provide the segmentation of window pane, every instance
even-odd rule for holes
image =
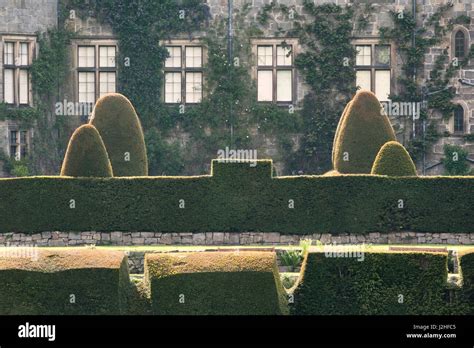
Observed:
[[[292,64],[292,47],[290,46],[282,47],[284,46],[277,46],[277,65],[284,66],[291,66]]]
[[[258,59],[258,65],[261,66],[272,66],[273,64],[273,47],[271,46],[258,46],[258,53],[257,51]]]
[[[371,46],[365,45],[357,45],[356,48],[357,52],[356,59],[356,65],[363,66],[370,66],[371,64]]]
[[[78,66],[84,68],[95,67],[95,48],[92,46],[82,46],[78,48],[79,54],[78,52],[79,59]]]
[[[14,43],[10,42],[5,42],[4,45],[4,65],[13,65],[14,63]]]
[[[91,72],[79,72],[79,103],[95,103],[95,73]]]
[[[257,100],[260,101],[273,101],[273,78],[272,71],[266,70],[261,70],[259,71],[258,72],[258,96]]]
[[[20,43],[20,65],[21,65],[25,66],[29,64],[28,53],[28,43]]]
[[[277,101],[282,102],[291,102],[292,100],[292,71],[290,70],[278,70],[277,73]]]
[[[20,136],[20,144],[26,144],[27,142],[27,132],[25,131],[21,131]]]
[[[29,100],[28,79],[28,71],[23,69],[19,71],[19,103],[22,104],[28,104]]]
[[[201,101],[202,97],[202,73],[198,72],[187,72],[186,75],[186,103],[197,103]]]
[[[12,145],[16,145],[18,142],[18,131],[10,131],[10,144]]]
[[[176,68],[181,67],[181,47],[172,46],[168,46],[165,48],[167,48],[169,55],[165,62],[165,67],[172,68]]]
[[[463,132],[464,132],[464,110],[461,106],[457,106],[455,109],[454,114],[454,132],[458,133]]]
[[[390,51],[390,46],[388,45],[376,45],[375,48],[375,64],[378,65],[382,65],[389,66],[391,62]]]
[[[389,99],[390,91],[390,76],[391,78],[390,70],[377,70],[375,73],[375,93],[379,101],[386,101]]]
[[[116,66],[116,50],[115,46],[101,46],[99,49],[99,66],[102,67],[108,67],[112,68]]]
[[[202,67],[202,49],[199,45],[199,47],[187,46],[186,49],[186,67],[191,68],[198,68]]]
[[[356,85],[361,88],[359,89],[371,91],[371,71],[367,70],[358,70],[356,73]]]
[[[171,72],[173,73],[165,73],[165,103],[181,103],[181,73]]]
[[[116,91],[116,76],[115,72],[100,72],[99,77],[99,89],[100,97],[101,97],[106,94],[111,93],[115,93]]]
[[[465,54],[465,34],[460,29],[455,35],[455,57],[460,58],[464,58]]]
[[[14,104],[14,70],[12,69],[5,69],[4,72],[4,99],[5,103],[12,104]]]

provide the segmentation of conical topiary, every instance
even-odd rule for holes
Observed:
[[[359,91],[352,100],[345,114],[341,119],[338,129],[338,137],[335,142],[334,153],[334,169],[343,174],[348,173],[370,173],[375,158],[380,148],[387,142],[396,140],[394,132],[387,115],[382,111],[382,107],[374,94],[368,91]]]
[[[133,106],[125,96],[115,93],[106,95],[98,100],[95,106],[90,123],[97,128],[103,140],[108,153],[113,168],[114,176],[148,176],[148,163],[144,137],[140,121]]]
[[[371,174],[394,176],[417,176],[416,168],[407,150],[399,143],[395,141],[390,141],[383,145],[377,155],[372,168]]]
[[[333,142],[332,155],[332,162],[334,165],[335,161],[335,153],[336,143],[338,142],[338,138],[340,134],[340,127],[343,122],[344,117],[345,118],[347,111],[349,108],[351,104],[351,101],[349,101],[346,105],[340,118],[337,126]]]
[[[103,142],[97,129],[91,125],[83,125],[76,130],[71,137],[68,146],[61,170],[61,176],[86,177],[113,177],[113,172],[109,158]]]

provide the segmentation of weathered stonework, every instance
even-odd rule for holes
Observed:
[[[301,239],[311,239],[326,244],[437,244],[474,245],[474,233],[435,233],[401,232],[382,233],[374,232],[363,234],[324,234],[294,235],[282,234],[275,232],[249,232],[237,233],[229,232],[187,233],[137,232],[113,232],[109,233],[89,232],[44,232],[35,234],[13,233],[0,234],[0,246],[12,246],[35,245],[40,247],[61,246],[107,245],[126,246],[183,245],[211,246],[226,245],[298,245]]]

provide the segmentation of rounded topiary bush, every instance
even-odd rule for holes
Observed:
[[[140,121],[131,102],[124,95],[114,93],[106,95],[98,100],[95,106],[90,123],[97,128],[103,140],[108,153],[113,168],[114,176],[148,176],[148,163],[144,137]]]
[[[86,177],[113,177],[113,172],[109,158],[103,142],[99,133],[95,127],[91,125],[83,125],[74,132],[69,142],[66,154],[62,165],[61,172],[61,176]]]
[[[374,160],[380,148],[387,142],[396,140],[394,132],[387,115],[382,111],[382,107],[375,95],[371,92],[367,91],[359,91],[349,105],[338,126],[338,132],[334,147],[333,165],[335,170],[341,173],[363,173],[370,174]]]
[[[394,176],[417,176],[416,168],[407,150],[399,143],[395,141],[390,141],[383,145],[376,157],[370,174]]]

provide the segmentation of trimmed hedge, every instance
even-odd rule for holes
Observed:
[[[0,179],[0,210],[3,214],[0,220],[0,232],[85,231],[231,232],[267,231],[298,234],[321,233],[362,233],[377,231],[407,230],[421,232],[440,232],[469,233],[474,231],[474,177],[393,177],[358,175],[271,177],[271,161],[260,161],[254,168],[248,163],[220,163],[213,161],[213,176],[180,177],[118,178],[100,179],[88,178],[35,177]],[[403,200],[403,209],[399,208],[399,200]],[[75,201],[75,208],[71,209],[71,200]],[[294,203],[294,209],[290,208],[291,199]]]
[[[302,272],[303,276],[294,292],[294,303],[290,308],[292,314],[301,315],[431,315],[454,314],[458,307],[451,308],[445,301],[445,295],[447,287],[447,254],[409,253],[365,253],[364,260],[359,262],[357,258],[326,257],[325,253],[309,253],[304,262]],[[399,303],[399,295],[403,295],[403,303]]]
[[[116,93],[112,93],[104,96],[98,100],[95,106],[90,123],[97,128],[103,140],[112,164],[114,176],[148,176],[148,164],[146,148],[141,124],[139,119],[132,104],[125,96]]]
[[[112,177],[113,173],[109,158],[103,142],[96,128],[90,125],[83,125],[75,130],[69,142],[65,157],[62,165],[61,176],[86,177]]]
[[[209,252],[154,254],[147,254],[145,260],[145,279],[151,290],[152,309],[154,314],[165,315],[274,315],[287,314],[288,310],[287,305],[286,293],[280,281],[277,266],[275,253],[265,252],[241,251],[243,252]]]
[[[3,254],[0,258],[0,315],[110,315],[120,314],[126,311],[127,305],[127,293],[129,285],[127,258],[123,252],[90,250],[79,250],[75,249],[54,251],[41,249],[35,249],[38,253],[38,260],[24,257],[13,257]],[[71,295],[75,295],[75,303],[71,303]],[[11,252],[14,248],[8,248]]]
[[[387,142],[396,140],[394,132],[387,115],[382,112],[382,107],[375,95],[371,92],[363,90],[357,93],[351,102],[340,121],[334,143],[333,156],[333,168],[340,173],[363,173],[370,174],[374,160],[381,147]],[[344,158],[347,153],[349,158]]]
[[[463,285],[461,291],[462,296],[462,300],[469,306],[469,314],[474,316],[474,251],[472,253],[465,255],[460,258],[460,266],[462,274],[463,280]]]
[[[415,165],[406,149],[399,143],[395,141],[390,141],[383,145],[376,157],[372,169],[371,174],[379,175],[398,176],[417,176]]]

